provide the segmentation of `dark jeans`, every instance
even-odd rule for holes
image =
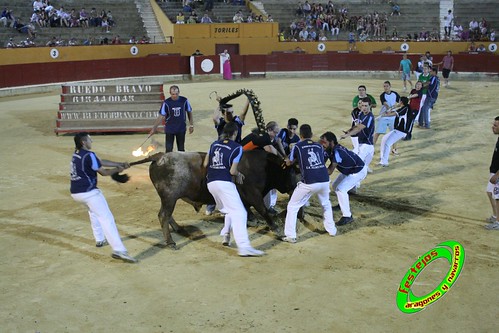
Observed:
[[[165,133],[165,152],[169,152],[173,151],[173,145],[176,138],[177,146],[177,150],[180,151],[185,151],[184,145],[185,143],[185,136],[186,132],[184,131],[185,132],[173,133]]]

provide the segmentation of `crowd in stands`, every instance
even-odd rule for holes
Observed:
[[[312,3],[308,1],[298,3],[295,12],[296,19],[290,24],[288,41],[314,41],[338,38],[339,32],[347,32],[349,37],[353,36],[357,40],[362,42],[367,41],[385,40],[424,41],[456,40],[457,41],[485,40],[495,41],[495,32],[483,17],[479,22],[474,19],[470,22],[468,27],[464,28],[457,23],[453,15],[444,17],[445,25],[449,24],[448,31],[441,37],[439,27],[434,27],[427,29],[423,27],[421,31],[401,36],[396,27],[388,28],[389,17],[402,15],[401,7],[395,1],[387,1],[391,10],[390,14],[376,11],[358,16],[351,16],[345,3],[337,7],[331,0],[326,4]],[[287,38],[281,38],[283,42]]]
[[[388,14],[376,11],[360,16],[350,16],[347,5],[342,5],[337,8],[331,0],[325,5],[318,3],[310,3],[306,1],[303,3],[299,2],[294,14],[298,17],[290,25],[289,36],[289,40],[294,41],[309,41],[323,39],[327,40],[328,35],[332,38],[336,37],[337,39],[340,32],[355,32],[358,37],[363,41],[370,40],[378,40],[385,39],[387,32],[387,28]]]
[[[92,8],[88,13],[83,6],[78,12],[76,9],[66,10],[62,5],[58,9],[51,4],[50,0],[35,0],[33,3],[33,10],[28,22],[24,22],[20,16],[15,16],[13,12],[8,8],[3,8],[0,18],[0,22],[2,22],[4,27],[11,27],[22,34],[27,34],[27,40],[19,43],[15,43],[13,38],[9,39],[6,47],[22,47],[35,46],[34,43],[37,28],[47,28],[62,27],[73,28],[77,27],[86,28],[92,27],[101,28],[102,32],[110,33],[112,27],[116,24],[114,19],[110,10],[101,10],[99,13],[96,8]],[[74,42],[69,41],[63,45],[69,45]]]

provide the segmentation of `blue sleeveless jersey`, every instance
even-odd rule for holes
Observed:
[[[179,96],[177,100],[173,100],[171,97],[165,100],[163,103],[159,113],[165,117],[165,133],[171,134],[185,132],[186,130],[186,112],[192,112],[192,108],[188,100],[184,96]]]
[[[218,181],[227,181],[232,182],[232,177],[230,173],[230,169],[233,163],[237,163],[240,161],[242,154],[242,148],[240,144],[228,139],[224,139],[213,142],[208,152],[209,156],[209,161],[207,169],[207,182]]]
[[[93,152],[81,149],[74,152],[70,166],[70,173],[71,181],[70,192],[74,194],[79,193],[88,192],[97,188],[97,171],[102,165],[100,161]]]
[[[329,177],[327,169],[325,165],[324,156],[324,149],[321,145],[309,139],[307,139],[297,143],[292,149],[289,157],[291,161],[297,160],[299,164],[302,176],[302,182],[309,184],[329,182]]]

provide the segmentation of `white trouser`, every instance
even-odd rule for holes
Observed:
[[[247,212],[241,200],[234,183],[227,181],[212,181],[207,184],[208,189],[214,198],[217,206],[221,208],[220,211],[225,214],[224,221],[224,226],[221,232],[221,236],[227,234],[232,229],[235,241],[239,249],[251,247],[247,230]]]
[[[353,148],[352,149],[353,152],[358,155],[359,153],[359,144],[358,137],[350,137],[351,139]]]
[[[292,195],[288,203],[285,224],[285,229],[284,231],[286,236],[292,238],[296,238],[296,234],[297,214],[300,208],[305,205],[313,194],[317,194],[320,203],[323,209],[324,229],[331,235],[336,235],[337,230],[333,218],[333,214],[329,196],[330,191],[329,182],[316,183],[312,184],[306,184],[302,182],[299,182]]]
[[[367,167],[368,167],[372,160],[374,155],[374,145],[364,144],[360,144],[359,147],[359,152],[358,156],[360,157]]]
[[[363,169],[359,172],[354,174],[347,175],[341,174],[333,181],[332,186],[333,190],[335,191],[342,214],[342,216],[347,217],[351,217],[352,215],[350,208],[348,191],[356,186],[366,177],[367,173],[367,165],[365,165]]]
[[[267,209],[276,205],[278,196],[277,194],[277,190],[275,189],[271,189],[263,199],[264,200],[264,204]]]
[[[418,123],[419,117],[421,113],[420,111],[421,111],[423,105],[426,98],[426,94],[423,94],[420,102],[419,110],[420,110],[415,118],[414,123],[414,124]]]
[[[98,189],[95,189],[88,192],[71,194],[74,200],[85,205],[87,207],[93,232],[96,242],[100,242],[106,239],[114,251],[127,251],[121,239],[115,223],[114,217],[102,192]]]
[[[380,151],[381,156],[380,161],[381,164],[388,165],[389,156],[390,156],[391,147],[398,141],[404,138],[407,134],[398,130],[392,130],[382,138],[381,144],[380,149],[381,147],[381,153]]]

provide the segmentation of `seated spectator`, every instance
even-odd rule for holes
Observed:
[[[295,12],[295,16],[301,16],[299,17],[303,16],[304,12],[303,11],[303,6],[301,2],[299,2],[297,6],[297,8]]]
[[[243,18],[242,13],[239,9],[238,13],[237,11],[233,18],[233,23],[244,23],[244,19]]]
[[[14,42],[13,38],[9,38],[9,40],[6,45],[6,48],[16,48],[17,46],[18,45]]]
[[[114,45],[118,45],[123,43],[122,42],[119,35],[116,35],[113,39],[111,43]]]
[[[93,7],[90,12],[89,25],[93,27],[97,27],[101,26],[101,19],[99,16],[95,7]]]
[[[139,42],[141,44],[148,44],[150,42],[148,37],[147,37],[144,35]]]
[[[205,13],[201,19],[201,22],[199,23],[213,23],[211,19],[208,15],[208,13]]]
[[[274,22],[272,15],[269,14],[267,17],[266,22]]]
[[[69,14],[64,11],[64,7],[61,6],[59,10],[56,11],[56,14],[59,20],[59,23],[61,27],[68,27],[70,26],[69,19],[70,18]]]
[[[459,23],[455,22],[454,24],[453,31],[453,39],[457,40],[461,40],[462,39],[463,27]]]
[[[35,24],[36,24],[40,27],[44,27],[45,26],[45,22],[42,19],[39,13],[41,13],[38,11],[34,11],[30,19],[30,23]]]
[[[79,13],[79,18],[80,26],[86,28],[90,27],[89,26],[89,16],[87,12],[86,13],[85,8],[82,8]]]
[[[21,18],[17,18],[15,22],[13,27],[19,32],[22,33],[27,33],[30,38],[34,38],[35,36],[35,27],[31,24],[23,24]]]
[[[461,34],[461,39],[462,41],[466,41],[470,40],[471,36],[470,30],[467,28],[465,28],[463,32]]]
[[[109,43],[109,41],[107,37],[106,37],[102,39],[100,43],[100,45],[108,45]]]
[[[203,55],[200,51],[199,49],[196,49],[194,53],[193,52],[192,56],[202,56]]]
[[[479,32],[479,25],[475,18],[474,18],[469,22],[470,37],[475,40],[478,38]]]
[[[78,44],[75,38],[73,36],[68,42],[68,46],[77,46]]]
[[[196,24],[197,22],[196,18],[194,16],[190,15],[186,23],[189,24]]]
[[[9,8],[4,8],[2,12],[0,17],[0,21],[3,23],[4,27],[13,27],[13,25],[15,21],[15,19],[12,13],[12,10],[7,9]]]
[[[477,52],[485,52],[487,51],[484,45],[485,44],[480,44],[476,49]]]
[[[107,16],[103,16],[105,17],[102,17],[101,25],[102,29],[103,32],[110,33],[111,31],[110,32],[110,27],[109,23],[107,19]]]
[[[136,44],[137,42],[136,38],[135,36],[131,36],[128,43],[131,44]]]
[[[176,17],[176,24],[184,24],[185,22],[185,18],[183,12],[179,12]]]
[[[113,18],[113,16],[110,10],[108,10],[106,14],[107,19],[109,26],[114,27],[116,23],[115,22]]]
[[[57,42],[57,40],[55,36],[53,36],[46,44],[46,46],[53,47],[55,47]]]
[[[492,29],[489,36],[489,40],[492,42],[495,42],[495,30]]]
[[[299,32],[298,36],[298,40],[300,41],[304,41],[308,40],[308,35],[309,33],[307,29],[308,28],[304,28]]]
[[[70,27],[78,27],[80,26],[79,13],[77,14],[75,10],[76,9],[72,9],[70,13],[70,16],[69,21]]]
[[[246,23],[252,23],[253,21],[253,15],[251,14],[249,15],[248,16],[246,20]]]

